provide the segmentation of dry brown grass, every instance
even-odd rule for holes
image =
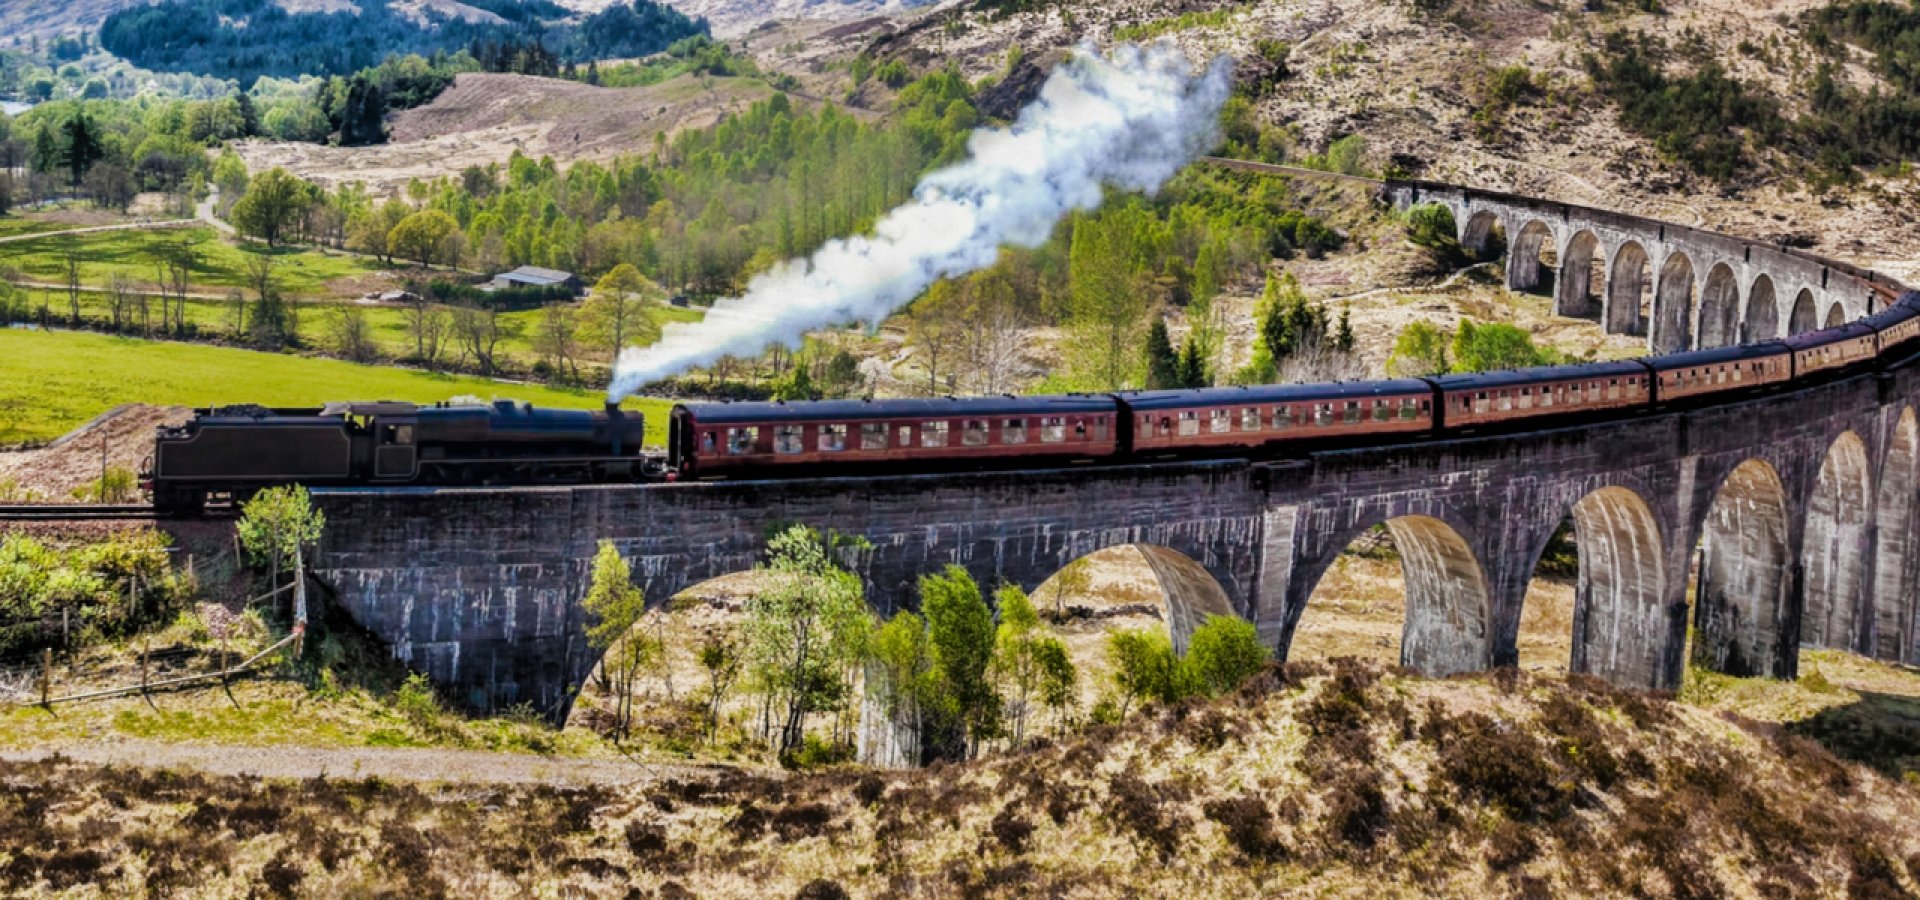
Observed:
[[[1788,734],[1584,680],[1538,680],[1521,673],[1433,682],[1402,677],[1371,663],[1277,667],[1219,703],[1157,711],[1021,754],[908,773],[835,772],[773,780],[743,770],[624,789],[394,785],[370,780],[269,781],[96,767],[61,761],[0,765],[0,892],[39,893],[85,885],[108,894],[333,895],[375,892],[404,883],[414,896],[756,896],[1257,896],[1309,891],[1334,896],[1484,896],[1489,894],[1796,895],[1812,893],[1893,896],[1916,891],[1920,835],[1904,825],[1920,814],[1920,795]]]

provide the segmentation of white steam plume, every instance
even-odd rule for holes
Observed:
[[[651,383],[733,355],[752,355],[777,342],[796,347],[807,331],[859,322],[878,323],[940,279],[990,267],[1003,245],[1039,246],[1066,213],[1098,206],[1104,185],[1151,192],[1217,141],[1219,112],[1229,93],[1231,60],[1220,56],[1197,76],[1178,49],[1163,43],[1147,49],[1122,44],[1104,58],[1083,47],[1052,73],[1037,97],[1008,129],[981,129],[970,136],[968,160],[924,176],[911,201],[887,213],[875,226],[875,235],[831,240],[805,260],[790,260],[753,279],[743,295],[718,301],[701,322],[668,324],[658,343],[621,352],[608,396],[615,400]]]

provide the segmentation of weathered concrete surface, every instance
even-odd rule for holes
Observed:
[[[1608,332],[1647,335],[1649,350],[1658,353],[1768,339],[1825,327],[1833,314],[1843,321],[1858,318],[1878,309],[1870,283],[1886,279],[1858,267],[1759,242],[1618,212],[1508,194],[1416,181],[1387,182],[1382,193],[1398,207],[1437,201],[1451,208],[1462,245],[1476,251],[1484,249],[1497,228],[1508,240],[1506,283],[1513,290],[1534,289],[1552,277],[1556,314],[1597,318]],[[1550,268],[1542,263],[1543,249],[1558,263]]]
[[[563,709],[592,664],[578,605],[597,540],[611,539],[633,563],[637,582],[655,603],[694,583],[754,565],[771,530],[792,522],[865,538],[871,547],[847,554],[880,612],[911,602],[917,576],[957,562],[987,585],[1009,582],[1032,588],[1077,558],[1111,545],[1141,544],[1167,590],[1177,640],[1224,604],[1250,619],[1283,654],[1315,585],[1336,556],[1365,529],[1386,523],[1402,555],[1409,601],[1402,661],[1436,675],[1513,664],[1524,592],[1552,531],[1571,515],[1581,558],[1570,668],[1631,686],[1674,687],[1683,673],[1689,571],[1703,540],[1706,577],[1695,658],[1714,669],[1791,678],[1801,639],[1897,659],[1915,659],[1912,559],[1872,548],[1887,533],[1912,534],[1911,487],[1876,498],[1889,444],[1914,441],[1909,398],[1920,396],[1920,376],[1904,371],[1890,378],[1867,375],[1782,396],[1585,427],[1315,455],[1305,461],[1212,463],[803,481],[421,492],[316,491],[330,522],[315,568],[357,620],[393,645],[398,656],[487,709],[528,701],[547,711]],[[1829,459],[1838,454],[1858,457],[1842,486]],[[1893,456],[1911,485],[1911,453]]]

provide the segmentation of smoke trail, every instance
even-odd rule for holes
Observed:
[[[990,267],[1002,245],[1039,246],[1066,213],[1098,206],[1104,185],[1151,192],[1217,140],[1219,112],[1229,92],[1230,60],[1222,55],[1197,76],[1178,49],[1164,43],[1146,49],[1124,44],[1104,58],[1083,47],[1052,73],[1037,97],[1008,129],[981,129],[970,136],[968,160],[924,176],[911,201],[885,214],[872,235],[831,240],[805,260],[790,260],[753,279],[743,295],[718,301],[702,322],[669,324],[657,344],[622,350],[608,396],[616,400],[652,382],[734,355],[753,355],[774,342],[796,347],[807,331],[859,321],[878,323],[939,279]]]

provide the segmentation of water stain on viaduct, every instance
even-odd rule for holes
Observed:
[[[1690,587],[1698,590],[1693,662],[1718,672],[1793,678],[1802,642],[1907,662],[1917,661],[1915,492],[1920,489],[1920,366],[1717,406],[1523,434],[1322,453],[1288,462],[1225,461],[1039,471],[728,483],[389,492],[316,491],[330,521],[314,569],[343,607],[406,661],[482,710],[527,703],[561,716],[594,663],[579,603],[597,541],[610,538],[634,564],[636,583],[657,603],[693,584],[754,565],[770,529],[791,522],[865,537],[870,545],[847,558],[882,612],[910,602],[915,578],[953,562],[986,584],[1009,582],[1031,589],[1071,562],[1107,546],[1140,545],[1166,591],[1174,639],[1181,644],[1208,612],[1240,613],[1284,656],[1316,583],[1360,532],[1385,524],[1400,549],[1408,599],[1402,663],[1434,675],[1514,665],[1525,589],[1555,529],[1573,519],[1579,562],[1569,669],[1635,688],[1675,688],[1685,671]],[[1598,317],[1608,330],[1647,334],[1655,351],[1759,339],[1871,311],[1870,273],[1810,255],[1633,216],[1435,184],[1390,182],[1382,190],[1393,203],[1446,202],[1470,247],[1499,230],[1513,236],[1507,281],[1525,289],[1554,274],[1557,311]]]

